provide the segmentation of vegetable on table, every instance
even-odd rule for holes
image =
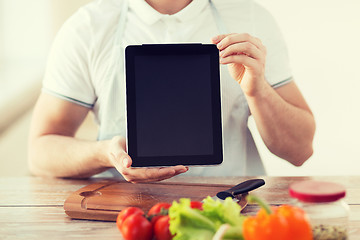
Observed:
[[[118,214],[117,219],[117,221],[116,221],[118,229],[121,230],[121,227],[125,219],[131,215],[136,214],[138,214],[143,215],[144,213],[140,208],[134,207],[129,207],[124,209]]]
[[[262,207],[259,211],[256,216],[246,218],[243,223],[243,232],[245,240],[268,240],[272,239],[283,240],[312,240],[313,238],[311,226],[306,214],[302,209],[294,206],[286,205],[271,208],[257,197],[250,195],[247,200],[251,203],[257,202]]]
[[[190,207],[193,208],[201,210],[204,209],[202,207],[203,203],[199,201],[191,201],[190,203]]]
[[[182,198],[172,203],[160,203],[156,204],[150,209],[146,215],[141,209],[134,207],[130,207],[123,210],[119,213],[117,220],[117,225],[121,232],[125,240],[149,240],[153,239],[160,240],[227,240],[233,239],[246,240],[290,240],[313,240],[312,229],[306,214],[302,209],[294,206],[286,205],[270,208],[270,206],[255,196],[250,195],[247,200],[251,203],[258,203],[261,207],[256,216],[245,216],[240,214],[241,207],[229,197],[223,201],[214,200],[209,196],[201,202],[192,201],[187,198]]]
[[[117,225],[121,232],[125,240],[151,240],[153,236],[153,230],[152,225],[144,215],[141,209],[131,208],[129,209],[125,209],[124,212],[126,212],[122,215],[119,214],[117,220]]]
[[[163,202],[161,202],[156,204],[151,207],[147,214],[148,216],[160,214],[161,212],[170,208],[171,204],[169,203]],[[167,214],[167,212],[164,212],[164,214]]]
[[[128,207],[122,210],[118,215],[116,223],[118,228],[122,234],[123,238],[126,240],[152,240],[154,236],[158,240],[168,240],[172,239],[169,229],[169,225],[168,208],[172,205],[168,203],[161,202],[156,204],[145,214],[140,208],[136,207]]]
[[[161,216],[156,222],[154,226],[154,231],[155,239],[158,240],[171,240],[173,237],[169,230],[169,216],[167,215],[165,216]]]
[[[223,202],[213,200],[210,196],[203,200],[202,209],[192,208],[190,199],[184,198],[180,199],[179,202],[174,201],[172,205],[169,209],[170,225],[170,231],[174,236],[174,240],[205,240],[212,239],[220,228],[225,224],[229,224],[221,239],[243,239],[242,232],[242,223],[245,218],[244,216],[240,215],[240,206],[230,198],[228,198]]]
[[[148,212],[147,215],[153,226],[154,227],[158,219],[165,215],[168,215],[168,209],[169,209],[171,205],[170,203],[161,202],[152,206]]]

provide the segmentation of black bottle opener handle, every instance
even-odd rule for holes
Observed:
[[[241,194],[246,193],[253,190],[258,188],[264,185],[265,183],[266,182],[262,179],[252,179],[243,182],[229,189],[224,191],[218,192],[216,196],[219,198],[224,200],[225,199],[228,197],[236,198],[235,197],[235,196]]]

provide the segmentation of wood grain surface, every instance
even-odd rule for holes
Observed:
[[[208,196],[215,196],[218,192],[226,190],[234,186],[232,185],[201,183],[177,182],[166,182],[134,184],[123,181],[106,180],[100,182],[91,184],[84,187],[69,196],[64,203],[64,207],[66,214],[72,218],[79,219],[110,221],[115,221],[119,212],[124,208],[132,206],[140,208],[146,213],[154,204],[161,202],[171,203],[177,201],[181,198],[189,198],[195,201],[201,201]],[[239,203],[246,203],[242,201]]]
[[[73,193],[83,187],[90,184],[103,181],[105,179],[75,180],[53,179],[47,179],[31,177],[15,178],[0,178],[0,239],[117,239],[123,239],[114,222],[109,222],[85,220],[73,220],[66,215],[63,207],[66,199]],[[285,203],[292,203],[292,199],[288,196],[288,186],[293,182],[308,179],[314,179],[327,181],[331,181],[343,184],[347,190],[346,202],[350,205],[349,240],[355,240],[360,239],[360,176],[332,177],[262,177],[255,177],[265,179],[266,185],[252,192],[254,194],[260,196],[273,205],[277,205]],[[254,177],[227,177],[221,178],[199,177],[178,177],[164,182],[178,183],[176,182],[200,183],[230,185],[234,185],[248,179],[252,179]],[[250,205],[246,209],[245,214],[253,214],[258,210],[258,206]]]

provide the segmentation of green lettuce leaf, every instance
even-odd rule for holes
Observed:
[[[203,202],[203,209],[204,215],[211,219],[214,223],[215,221],[218,228],[222,224],[226,223],[230,224],[232,226],[238,226],[238,225],[242,226],[242,223],[245,217],[240,214],[241,208],[240,206],[229,197],[225,199],[226,200],[222,202],[218,200],[214,201],[211,197],[207,197]]]
[[[186,198],[179,199],[179,202],[174,201],[169,210],[170,224],[170,232],[175,235],[174,240],[194,240],[211,239],[222,224],[229,224],[230,226],[223,239],[243,239],[242,234],[242,224],[245,217],[240,214],[241,207],[230,198],[229,198],[222,202],[218,200],[214,200],[209,197],[203,200],[203,210],[195,209],[191,209],[190,204],[191,200]]]

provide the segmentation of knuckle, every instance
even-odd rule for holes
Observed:
[[[247,42],[244,44],[244,49],[246,52],[251,51],[253,47],[251,43]]]
[[[227,57],[231,48],[229,47],[223,50],[222,51],[222,57]]]
[[[224,43],[223,45],[226,46],[230,45],[234,38],[234,35],[229,35],[227,36],[223,39]]]
[[[228,41],[229,41],[228,37],[225,37],[222,41],[222,43],[221,41],[222,46],[227,46],[228,45]]]
[[[152,175],[154,175],[152,170],[149,168],[148,167],[145,171],[145,174],[144,174],[147,179],[150,179],[155,177]]]
[[[262,40],[260,38],[256,37],[253,38],[261,45],[263,45]]]
[[[232,40],[233,42],[234,36],[235,35],[228,35],[227,37],[227,41],[229,44]]]
[[[234,56],[232,55],[230,56],[228,56],[227,59],[228,62],[233,62],[234,60]]]
[[[249,39],[250,41],[251,35],[249,33],[243,33],[243,38],[248,41]]]

